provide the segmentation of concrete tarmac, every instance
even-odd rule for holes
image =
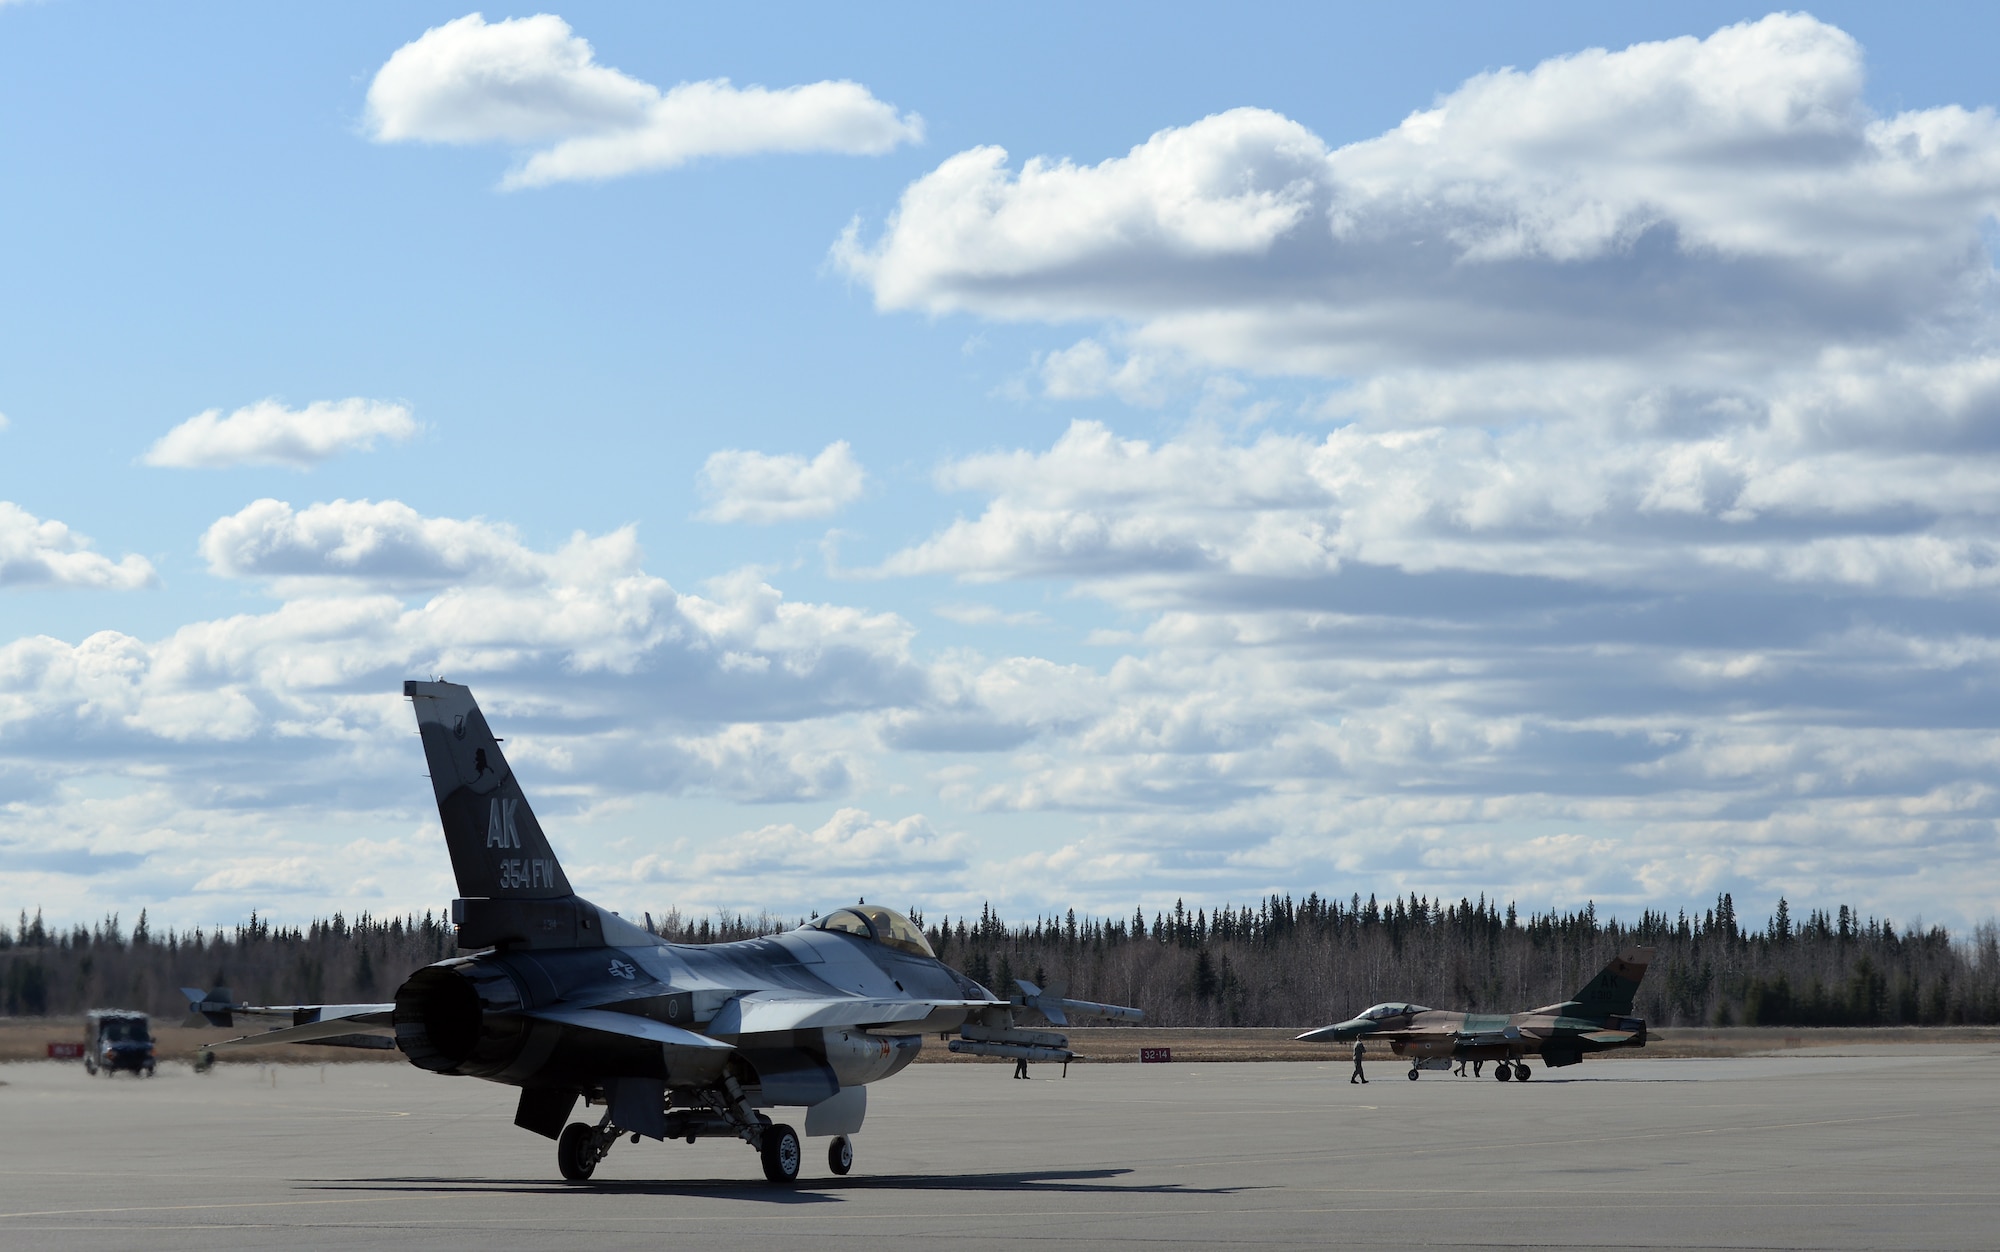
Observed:
[[[534,1247],[645,1248],[879,1247],[892,1240],[971,1248],[1019,1244],[1296,1247],[1991,1248],[2000,1242],[2000,1055],[1991,1050],[1895,1049],[1737,1059],[1597,1061],[1516,1084],[1430,1073],[1411,1083],[1393,1061],[1370,1064],[1370,1085],[1349,1085],[1346,1063],[1079,1066],[1015,1082],[1010,1065],[917,1067],[875,1087],[851,1176],[830,1175],[823,1140],[808,1140],[806,1170],[790,1189],[764,1183],[753,1151],[737,1142],[619,1144],[589,1184],[561,1182],[550,1142],[511,1126],[511,1090],[389,1065],[165,1067],[155,1079],[87,1077],[75,1063],[0,1065],[0,1246],[11,1249]]]

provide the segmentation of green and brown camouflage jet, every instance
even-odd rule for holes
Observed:
[[[1393,1002],[1375,1005],[1350,1020],[1313,1030],[1297,1038],[1315,1042],[1386,1041],[1394,1055],[1410,1059],[1409,1079],[1417,1080],[1421,1069],[1446,1069],[1455,1061],[1496,1061],[1496,1079],[1526,1081],[1531,1074],[1523,1057],[1537,1055],[1552,1069],[1579,1063],[1587,1053],[1646,1045],[1645,1020],[1631,1016],[1636,992],[1654,954],[1653,948],[1627,948],[1568,1001],[1512,1014],[1483,1014],[1436,1010],[1413,1004]]]

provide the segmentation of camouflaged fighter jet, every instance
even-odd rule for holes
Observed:
[[[1496,1079],[1527,1081],[1531,1072],[1523,1057],[1537,1054],[1552,1069],[1580,1063],[1586,1053],[1646,1045],[1646,1023],[1631,1015],[1635,995],[1655,950],[1641,947],[1625,950],[1568,1001],[1518,1013],[1489,1015],[1435,1010],[1408,1003],[1378,1003],[1350,1020],[1299,1035],[1299,1040],[1334,1042],[1386,1040],[1395,1055],[1410,1059],[1409,1080],[1416,1081],[1422,1069],[1448,1069],[1454,1061],[1496,1061]]]
[[[1031,1014],[1062,1027],[1072,1015],[1139,1021],[1139,1010],[1064,998],[1064,987],[1018,982],[1019,992],[1005,1000],[937,959],[920,928],[890,909],[864,904],[838,909],[788,934],[716,945],[672,945],[576,895],[469,689],[452,683],[410,681],[404,692],[413,702],[460,896],[452,908],[460,949],[486,949],[418,969],[386,1005],[256,1006],[230,1004],[228,992],[188,992],[192,1010],[218,1025],[234,1025],[234,1016],[289,1015],[293,1024],[216,1045],[374,1041],[385,1032],[414,1065],[440,1074],[475,1077],[520,1088],[515,1125],[556,1140],[559,1171],[570,1180],[587,1179],[620,1135],[667,1139],[738,1138],[758,1149],[766,1177],[777,1183],[796,1179],[802,1157],[799,1133],[760,1110],[802,1107],[804,1135],[830,1138],[828,1162],[834,1174],[847,1174],[866,1109],[866,1084],[890,1077],[913,1061],[927,1032],[956,1033],[950,1051],[1039,1062],[1072,1060],[1064,1034],[1019,1026]],[[605,1109],[595,1125],[568,1119],[579,1100]]]

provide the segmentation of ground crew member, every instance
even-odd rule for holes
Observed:
[[[1353,1058],[1354,1068],[1350,1080],[1350,1084],[1358,1082],[1364,1084],[1368,1083],[1363,1070],[1363,1060],[1365,1053],[1365,1047],[1362,1041],[1356,1040],[1353,1049]]]
[[[1016,1068],[1013,1077],[1017,1079],[1027,1079],[1031,1076],[1027,1073],[1027,1061],[1025,1057],[1017,1057]]]

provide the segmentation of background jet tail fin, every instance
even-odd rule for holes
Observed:
[[[469,688],[448,682],[406,681],[404,694],[412,701],[460,896],[468,898],[552,899],[572,896],[571,886]]]
[[[193,1027],[199,1026],[205,1023],[212,1026],[227,1027],[234,1025],[233,1011],[236,1007],[231,991],[226,987],[219,986],[205,993],[196,988],[184,987],[179,990],[188,1001],[188,1015],[183,1025]]]
[[[1633,1011],[1634,998],[1656,949],[1648,947],[1635,947],[1624,950],[1571,998],[1585,1014],[1595,1016],[1627,1015]]]
[[[1068,1025],[1069,1015],[1075,1015],[1136,1022],[1144,1019],[1144,1012],[1134,1008],[1066,998],[1067,982],[1057,982],[1044,989],[1025,979],[1015,979],[1019,992],[1009,1003],[1037,1011],[1054,1025]]]

